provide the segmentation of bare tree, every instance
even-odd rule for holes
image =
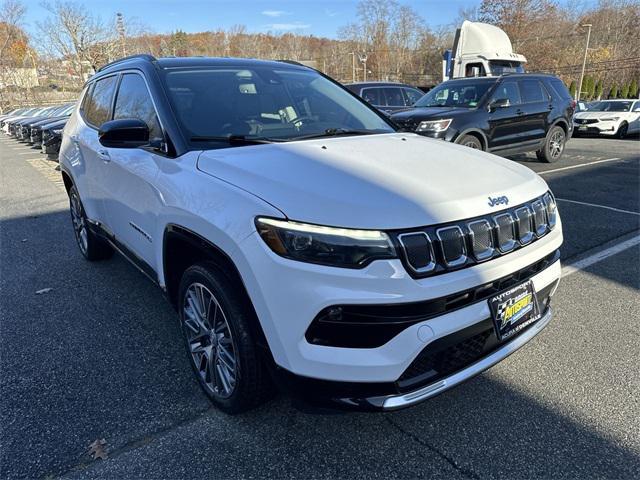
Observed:
[[[79,82],[83,82],[87,74],[91,73],[99,66],[111,60],[117,56],[118,43],[115,25],[105,24],[100,17],[94,16],[83,5],[68,1],[57,1],[53,3],[46,3],[42,5],[51,13],[43,22],[39,22],[37,25],[45,40],[45,47],[53,54],[69,62],[72,73]]]

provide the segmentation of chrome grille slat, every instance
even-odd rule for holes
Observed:
[[[493,213],[449,223],[425,227],[404,232],[394,232],[403,263],[412,276],[418,278],[444,273],[450,270],[468,267],[509,253],[536,241],[554,229],[558,219],[556,202],[550,191],[542,196],[521,204]],[[420,241],[426,250],[420,253]]]

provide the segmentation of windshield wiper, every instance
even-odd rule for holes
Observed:
[[[262,137],[251,138],[244,135],[234,134],[223,136],[194,136],[190,138],[190,141],[195,142],[225,142],[231,144],[241,144],[245,145],[266,144],[277,142],[279,140]]]
[[[293,141],[336,136],[363,135],[370,135],[380,133],[386,133],[384,132],[375,132],[367,130],[348,129],[340,128],[329,128],[324,131],[325,132],[306,135],[296,137],[292,137],[288,140]]]

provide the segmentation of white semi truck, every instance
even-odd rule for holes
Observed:
[[[481,76],[497,76],[507,73],[523,73],[526,59],[523,55],[514,52],[508,35],[498,27],[485,23],[464,21],[461,27],[457,29],[452,50],[447,50],[443,56],[443,80],[454,78]]]

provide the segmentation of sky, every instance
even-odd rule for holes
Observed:
[[[177,30],[196,32],[228,28],[240,24],[245,25],[250,32],[266,32],[283,33],[288,31],[322,37],[337,38],[338,28],[355,20],[357,0],[153,0],[75,0],[85,5],[92,12],[99,15],[105,20],[112,18],[116,12],[122,12],[126,18],[134,18],[156,33],[167,33]],[[456,20],[460,9],[481,4],[479,0],[400,0],[400,4],[412,6],[430,26],[450,24]],[[28,2],[27,30],[36,33],[36,23],[47,16],[47,11],[37,2]]]

